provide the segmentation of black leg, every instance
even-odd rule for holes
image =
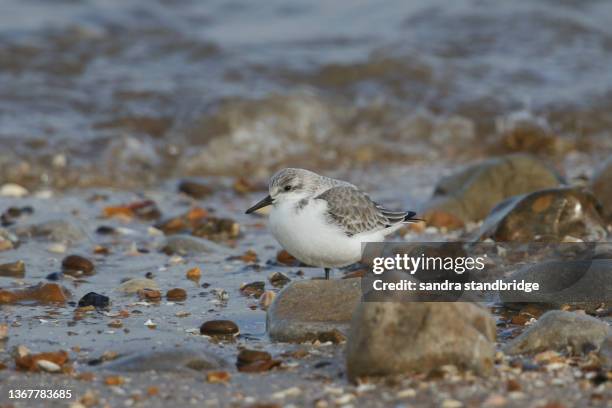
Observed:
[[[325,270],[325,279],[328,280],[329,280],[330,274],[330,268],[324,268]]]

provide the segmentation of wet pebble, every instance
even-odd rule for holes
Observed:
[[[255,281],[257,282],[252,282],[241,286],[240,291],[243,295],[248,296],[252,296],[259,299],[265,290],[265,282],[259,281]]]
[[[268,278],[273,287],[283,287],[292,280],[289,277],[284,274],[280,272],[273,272]]]
[[[103,226],[99,226],[96,230],[96,233],[100,235],[113,235],[118,234],[118,232],[114,227],[102,225]]]
[[[317,338],[318,342],[325,343],[330,342],[334,344],[339,344],[345,342],[347,337],[343,333],[335,329],[330,331],[318,333]]]
[[[223,384],[228,383],[231,379],[231,375],[229,372],[225,371],[213,371],[206,374],[206,378],[207,382],[212,384],[223,383]]]
[[[78,307],[85,307],[92,306],[96,308],[108,308],[110,305],[110,301],[109,297],[93,292],[89,292],[80,299],[78,303]]]
[[[37,365],[40,370],[51,373],[55,373],[61,371],[61,366],[51,361],[47,360],[43,360],[41,359],[36,362]]]
[[[228,218],[207,217],[201,221],[198,226],[193,229],[192,235],[202,238],[206,238],[215,241],[224,241],[237,238],[240,234],[240,225],[235,221]]]
[[[26,302],[32,302],[40,304],[61,303],[65,303],[70,296],[70,292],[65,288],[55,283],[40,283],[40,284],[21,289],[14,290],[6,289],[0,289],[0,304],[8,304]]]
[[[16,198],[23,197],[29,194],[29,191],[25,188],[17,184],[13,183],[5,183],[0,188],[0,196],[8,197],[12,197]]]
[[[299,261],[285,250],[283,249],[278,252],[276,257],[276,261],[281,264],[283,265],[290,266],[297,266],[301,263]]]
[[[187,298],[187,294],[185,290],[181,288],[175,288],[168,290],[166,294],[166,298],[170,301],[183,301]]]
[[[190,268],[186,273],[186,278],[193,281],[198,282],[202,275],[201,269],[198,267],[193,267],[195,268]]]
[[[121,292],[125,294],[132,294],[144,289],[159,290],[158,284],[154,280],[143,278],[134,278],[122,283],[118,289]]]
[[[198,207],[193,207],[185,213],[179,215],[164,219],[155,224],[155,228],[167,235],[182,233],[188,233],[202,223],[205,218],[209,216],[208,210]]]
[[[213,191],[212,188],[200,182],[189,180],[182,180],[178,186],[178,191],[196,199],[200,199],[205,197],[211,195]]]
[[[239,334],[239,327],[233,321],[227,320],[211,320],[202,324],[200,328],[200,332],[202,335],[213,336],[234,336]]]
[[[15,358],[16,367],[21,370],[35,372],[43,370],[50,372],[55,372],[60,371],[62,367],[68,363],[69,359],[68,353],[62,350],[55,352],[46,352],[35,354],[30,353],[27,349],[22,352],[18,352]],[[40,363],[40,361],[45,361],[46,363]]]
[[[62,267],[63,273],[69,275],[77,277],[83,275],[89,276],[95,274],[95,267],[92,261],[82,256],[78,255],[69,255],[63,259],[62,263]]]
[[[46,276],[46,279],[52,281],[58,281],[63,279],[63,273],[59,272],[52,272]]]
[[[122,205],[105,207],[103,210],[103,216],[107,218],[116,217],[127,219],[136,218],[146,221],[156,220],[161,217],[161,213],[156,203],[152,200],[144,200]]]
[[[139,298],[143,300],[155,302],[160,301],[162,296],[160,291],[159,290],[144,288],[146,289],[141,289],[137,291],[137,294]]]
[[[244,349],[239,352],[237,359],[236,366],[239,372],[261,372],[269,370],[280,365],[281,361],[277,360],[273,360],[271,356],[268,352],[256,350]]]
[[[266,290],[259,299],[259,304],[262,310],[267,310],[274,300],[276,296],[276,293],[270,290]]]
[[[1,264],[0,265],[0,277],[22,278],[25,277],[26,267],[24,261],[18,260],[19,261]]]
[[[24,216],[33,214],[34,211],[32,207],[28,206],[23,207],[10,207],[6,210],[0,215],[0,222],[2,226],[9,226],[14,224],[18,218]]]
[[[239,353],[237,357],[237,361],[236,365],[238,366],[250,364],[257,361],[264,361],[272,359],[271,354],[265,351],[246,349],[242,349]]]
[[[19,246],[19,240],[17,236],[11,232],[3,228],[0,228],[0,252],[10,250],[15,248]]]

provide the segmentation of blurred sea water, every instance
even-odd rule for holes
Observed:
[[[391,163],[416,164],[433,160],[462,161],[495,153],[528,149],[552,156],[574,151],[590,155],[594,162],[612,152],[612,3],[604,0],[576,1],[376,1],[333,2],[321,1],[250,1],[142,0],[3,0],[0,12],[0,182],[14,181],[25,185],[76,186],[129,186],[154,183],[164,178],[186,175],[249,175],[262,178],[283,164],[316,168],[352,168]]]

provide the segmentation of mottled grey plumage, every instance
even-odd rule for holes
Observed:
[[[368,195],[362,192],[350,184],[333,187],[326,190],[314,198],[327,201],[327,215],[330,222],[341,227],[346,235],[350,236],[364,232],[380,230],[411,220],[415,213],[410,211],[406,212],[402,211],[391,211],[384,208],[370,199]]]
[[[336,186],[349,186],[355,188],[355,186],[347,182],[319,175],[308,170],[295,168],[285,168],[272,176],[269,183],[269,189],[271,193],[289,184],[291,184],[294,190],[301,191],[305,191],[311,193],[321,192]]]

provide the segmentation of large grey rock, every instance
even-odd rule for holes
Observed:
[[[583,189],[567,187],[543,190],[524,195],[516,196],[501,203],[493,209],[481,226],[480,239],[491,238],[497,241],[539,242],[562,242],[566,237],[577,238],[587,241],[599,241],[607,235],[606,225],[600,214],[597,201],[591,193]]]
[[[612,223],[612,156],[610,156],[596,172],[591,182],[591,188],[595,196],[602,206],[602,211],[607,221]]]
[[[495,321],[486,309],[476,304],[468,303],[404,302],[364,302],[359,305],[354,314],[347,344],[346,361],[349,379],[353,381],[362,376],[379,376],[399,374],[410,372],[427,373],[435,370],[442,366],[451,364],[463,369],[468,369],[480,374],[486,374],[492,370],[495,350],[494,342],[496,335]]]
[[[100,367],[100,369],[121,372],[132,372],[155,371],[165,372],[184,371],[189,369],[199,371],[224,367],[227,363],[220,357],[210,351],[191,348],[174,348],[168,349],[147,351],[133,354],[122,357]]]
[[[523,291],[500,291],[500,300],[509,306],[526,303],[539,303],[551,308],[560,308],[566,304],[592,312],[604,305],[610,304],[612,300],[612,259],[590,259],[592,260],[548,261],[526,266],[511,274],[507,281],[512,281],[538,283],[540,289],[528,293]]]
[[[540,317],[538,321],[504,347],[504,352],[511,355],[520,354],[531,354],[549,350],[563,351],[569,348],[574,354],[579,354],[600,348],[607,336],[611,335],[611,330],[608,324],[594,317],[578,313],[563,311],[549,311]]]
[[[273,341],[286,342],[301,342],[318,338],[321,333],[331,332],[335,329],[344,334],[348,332],[349,326],[353,311],[361,299],[361,292],[360,279],[347,279],[343,280],[319,280],[295,281],[286,286],[276,297],[268,310],[266,323],[269,336]]]
[[[561,182],[560,177],[549,167],[540,160],[528,155],[520,154],[515,154],[492,159],[472,165],[456,173],[441,179],[436,186],[432,199],[425,205],[424,217],[430,225],[452,228],[471,221],[481,221],[500,202],[507,198],[517,195],[558,186]]]

